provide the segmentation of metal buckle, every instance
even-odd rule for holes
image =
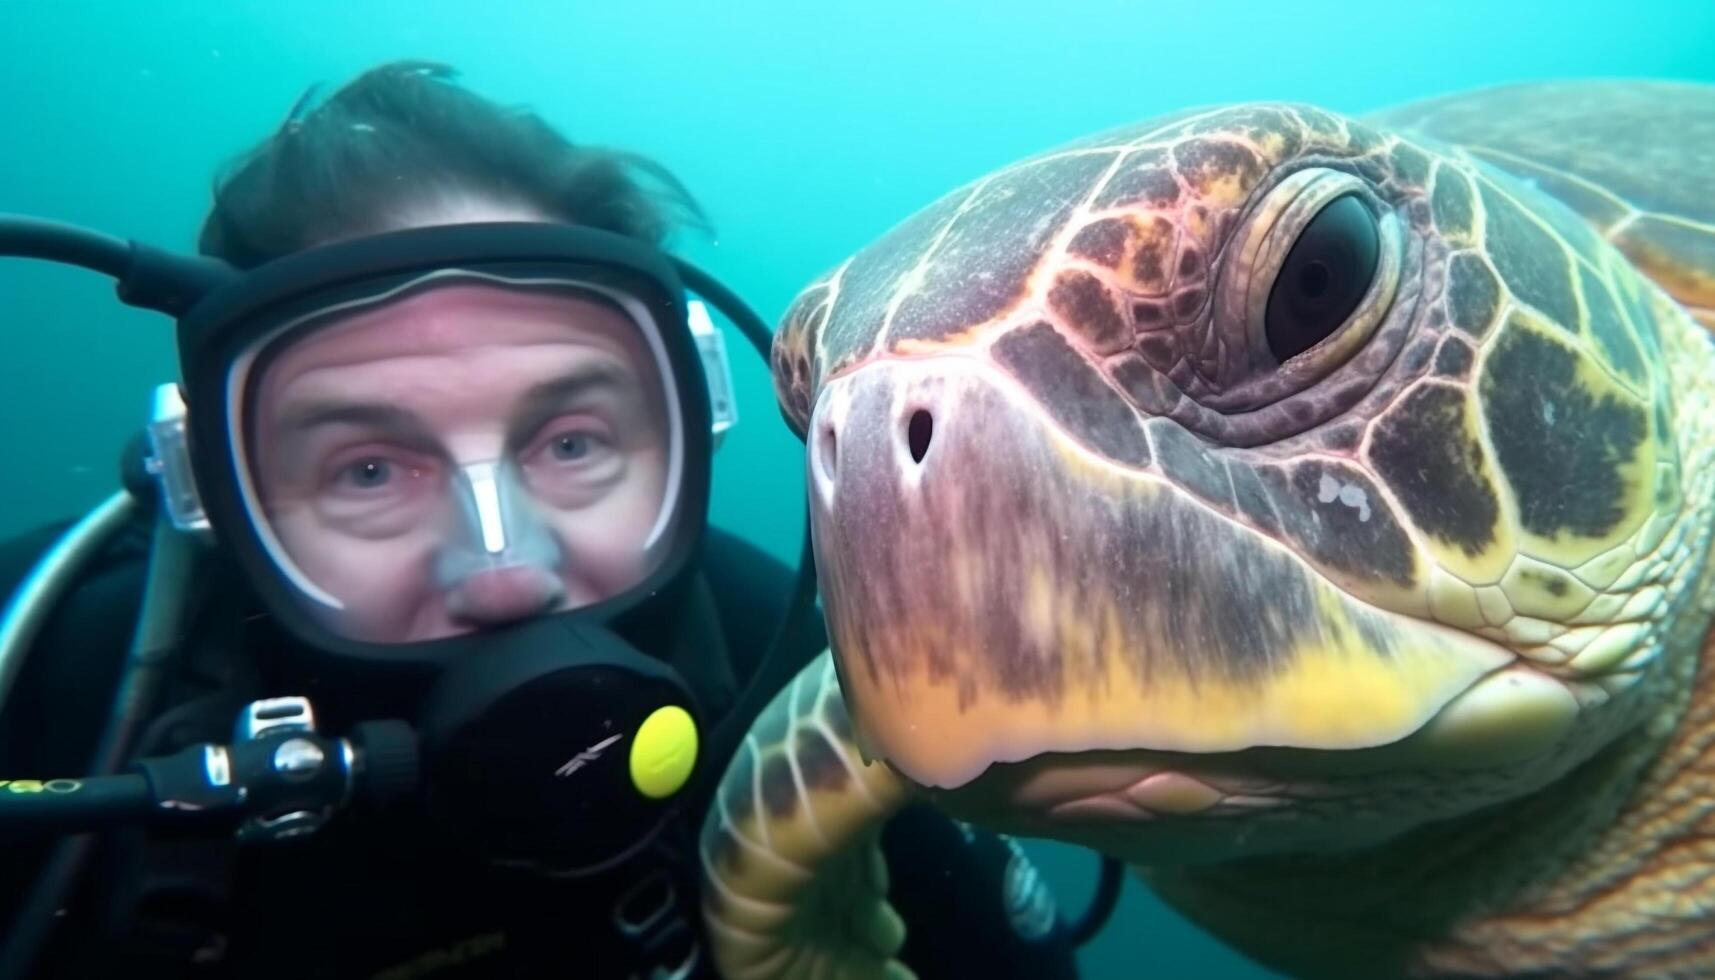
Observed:
[[[301,696],[291,696],[254,701],[244,707],[235,726],[235,741],[253,741],[267,733],[283,731],[304,731],[312,733],[316,731],[313,709],[308,699]]]

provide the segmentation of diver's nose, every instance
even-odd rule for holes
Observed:
[[[565,597],[564,585],[557,577],[538,567],[517,565],[481,570],[467,577],[447,594],[447,608],[451,617],[463,623],[479,626],[494,626],[540,614],[553,608]]]

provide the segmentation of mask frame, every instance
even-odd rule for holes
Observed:
[[[685,574],[706,530],[712,468],[714,422],[702,351],[691,329],[684,287],[673,264],[656,251],[628,238],[595,229],[542,223],[501,222],[408,229],[318,247],[261,266],[200,300],[179,318],[178,328],[190,467],[203,513],[216,538],[232,553],[270,613],[292,637],[317,654],[349,663],[434,673],[492,641],[495,630],[402,644],[369,643],[346,638],[313,620],[270,556],[242,490],[248,479],[231,441],[243,421],[228,394],[233,365],[269,333],[314,309],[388,289],[400,282],[445,269],[509,280],[548,279],[570,281],[632,298],[656,326],[670,376],[662,380],[678,389],[682,459],[676,499],[662,501],[676,516],[655,568],[632,589],[592,604],[539,617],[606,625],[624,633],[629,621],[647,613],[651,598],[667,590]]]

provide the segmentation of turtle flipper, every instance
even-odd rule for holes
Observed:
[[[797,977],[882,978],[906,980],[914,975],[894,957],[904,942],[905,926],[887,900],[887,872],[880,848],[880,828],[907,801],[907,786],[891,769],[861,760],[830,655],[823,653],[774,697],[755,723],[727,769],[702,830],[700,845],[704,882],[704,915],[716,964],[724,976],[744,980]]]

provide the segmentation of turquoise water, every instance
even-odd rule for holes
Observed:
[[[1170,4],[1092,0],[787,4],[740,0],[701,4],[567,0],[552,3],[296,2],[237,0],[135,4],[61,0],[0,0],[0,210],[49,216],[176,248],[191,248],[215,166],[270,132],[309,83],[338,84],[379,61],[410,56],[450,62],[481,93],[533,107],[577,141],[625,147],[657,157],[683,179],[708,209],[718,234],[678,240],[682,253],[716,272],[772,321],[801,285],[944,191],[1016,158],[1082,134],[1192,104],[1283,97],[1356,113],[1427,95],[1516,80],[1585,75],[1715,80],[1715,3],[1224,3]],[[0,362],[0,444],[9,448],[0,535],[86,508],[113,489],[119,445],[141,423],[151,387],[176,375],[166,322],[114,303],[109,285],[85,272],[16,262],[0,266],[0,320],[12,345]],[[714,520],[791,559],[800,534],[800,447],[778,419],[765,370],[732,336],[742,421],[717,458]],[[1130,885],[1112,927],[1086,951],[1088,977],[1266,977]],[[1095,863],[1071,847],[1033,847],[1068,905],[1083,903]]]

